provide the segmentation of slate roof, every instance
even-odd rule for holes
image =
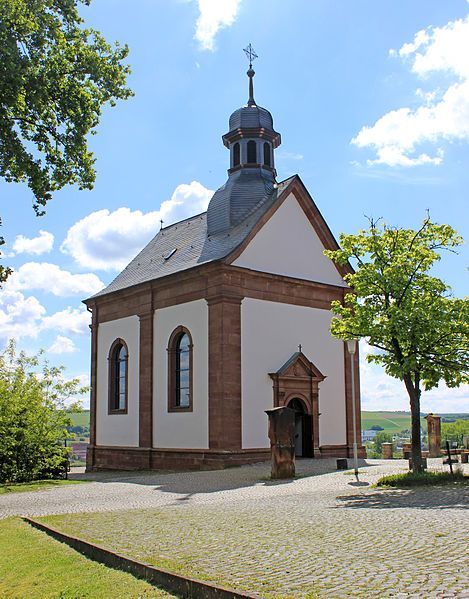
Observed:
[[[273,129],[273,119],[271,113],[266,109],[256,105],[251,106],[247,105],[235,110],[230,117],[229,124],[230,131],[239,128],[260,128]]]
[[[242,243],[262,216],[286,189],[296,176],[283,180],[269,195],[263,195],[259,202],[245,218],[242,222],[228,230],[208,236],[207,231],[207,212],[189,218],[162,229],[109,285],[88,299],[93,299],[143,283],[160,278],[207,263],[225,258]]]

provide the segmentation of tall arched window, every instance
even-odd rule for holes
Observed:
[[[236,142],[233,147],[233,167],[235,167],[239,165],[240,163],[240,144],[237,142]]]
[[[256,142],[252,140],[247,142],[247,163],[257,163],[256,148]]]
[[[168,349],[168,411],[192,411],[192,353],[193,347],[190,333],[185,327],[179,326],[172,334],[169,341]]]
[[[127,413],[128,403],[128,347],[123,339],[118,338],[113,343],[110,349],[109,356],[109,413],[120,414]]]
[[[271,155],[270,146],[268,142],[264,142],[263,148],[264,156],[264,164],[268,166],[271,166]]]

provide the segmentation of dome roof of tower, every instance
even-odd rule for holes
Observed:
[[[240,128],[263,128],[273,130],[273,119],[271,113],[266,109],[256,105],[245,105],[232,113],[229,120],[229,127],[230,131]]]

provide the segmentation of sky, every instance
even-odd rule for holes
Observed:
[[[161,227],[205,210],[212,193],[226,181],[229,156],[220,139],[228,129],[228,116],[248,100],[247,63],[243,50],[251,42],[259,57],[255,62],[255,100],[272,112],[275,129],[282,134],[282,145],[275,151],[278,181],[299,173],[335,236],[367,228],[367,217],[380,218],[393,226],[417,228],[428,210],[433,221],[452,225],[469,241],[469,1],[414,0],[408,3],[391,0],[160,0],[99,0],[80,10],[88,26],[100,30],[107,40],[129,44],[132,73],[128,82],[136,96],[104,110],[97,134],[89,139],[96,158],[97,180],[92,192],[69,186],[56,193],[43,218],[34,216],[32,195],[26,186],[0,181],[2,232],[7,242],[2,260],[16,270],[0,291],[0,349],[12,336],[30,354],[44,347],[51,363],[66,365],[68,375],[89,382],[90,345],[89,314],[81,301],[109,283]],[[361,371],[362,409],[408,410],[408,400],[402,383],[387,377],[379,367],[366,364],[367,345],[363,343]],[[452,389],[441,386],[422,395],[422,410],[438,412],[469,412],[469,386]],[[468,295],[468,245],[455,254],[444,254],[435,271],[460,296]]]

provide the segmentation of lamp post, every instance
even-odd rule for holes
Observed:
[[[348,351],[350,355],[351,369],[352,400],[353,433],[353,447],[354,469],[354,473],[358,481],[358,465],[357,442],[356,419],[356,407],[355,386],[354,363],[354,354],[356,353],[357,341],[356,339],[348,339],[346,342]]]

